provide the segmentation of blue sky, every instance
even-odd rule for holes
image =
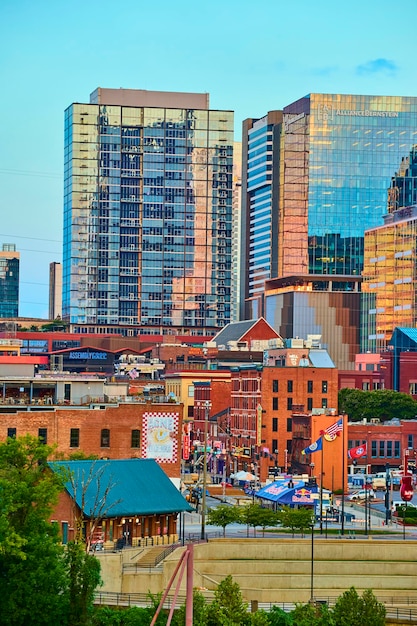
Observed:
[[[293,3],[279,0],[213,0],[204,3],[185,0],[146,2],[139,0],[112,1],[82,0],[1,0],[0,5],[0,216],[0,243],[13,241],[21,252],[20,316],[46,317],[48,308],[48,274],[50,262],[62,259],[63,111],[72,102],[88,102],[90,93],[97,87],[146,89],[150,90],[209,92],[211,108],[235,110],[236,139],[240,139],[242,120],[248,117],[261,117],[269,110],[278,109],[311,92],[417,96],[417,64],[415,58],[415,29],[417,5],[413,0],[403,9],[387,0],[351,0],[348,4],[325,0],[299,0]]]

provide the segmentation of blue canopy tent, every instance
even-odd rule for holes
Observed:
[[[303,480],[294,482],[287,479],[273,482],[254,493],[255,497],[270,501],[280,505],[288,505],[292,506],[297,505],[310,506],[314,506],[318,498],[312,498],[312,494],[316,494],[320,491],[317,485],[306,487]]]

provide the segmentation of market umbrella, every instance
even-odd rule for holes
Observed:
[[[249,472],[241,470],[233,475],[232,476],[232,477],[239,481],[252,481],[256,480],[256,476],[253,474]]]

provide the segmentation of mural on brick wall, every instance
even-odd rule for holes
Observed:
[[[143,413],[143,431],[142,458],[152,458],[159,462],[172,463],[176,463],[178,458],[178,439],[179,413],[171,412],[164,412],[151,411]]]

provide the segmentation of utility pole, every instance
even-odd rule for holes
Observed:
[[[204,439],[203,462],[203,478],[202,501],[201,524],[201,540],[205,540],[205,528],[206,506],[207,477],[207,451],[208,429],[209,413],[210,405],[210,401],[206,400],[204,404],[205,407],[204,412]]]

